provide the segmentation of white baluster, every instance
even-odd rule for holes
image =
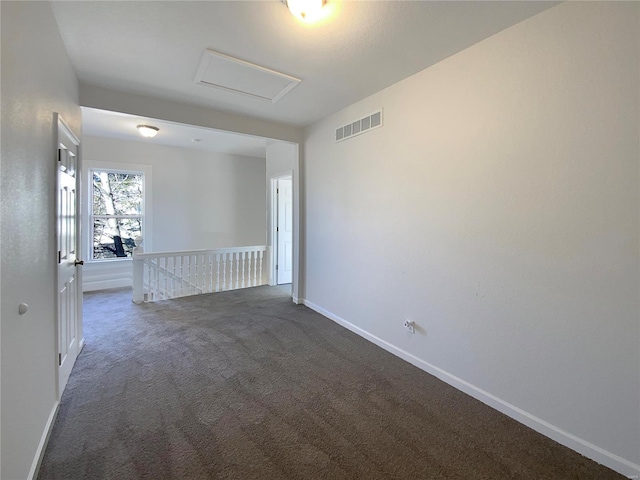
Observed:
[[[196,287],[197,279],[197,260],[195,255],[189,257],[190,268],[189,273],[190,294],[194,294],[197,293]]]
[[[166,299],[166,258],[162,257],[163,258],[159,258],[159,259],[160,281],[161,285],[164,284],[164,287],[160,287],[162,288],[161,297],[162,299]]]
[[[193,258],[193,286],[194,290],[193,293],[196,294],[199,292],[200,268],[199,259],[198,255],[194,255]]]
[[[216,287],[215,291],[218,292],[220,291],[220,255],[218,252],[216,255]]]
[[[181,283],[183,291],[182,295],[189,295],[188,285],[189,263],[188,261],[189,257],[187,256],[183,256],[182,259],[182,266],[183,264]]]
[[[191,295],[191,263],[191,255],[188,255],[184,257],[186,262],[187,268],[187,272],[185,276],[185,284],[184,284],[187,290],[185,294],[186,295]]]
[[[186,288],[186,295],[191,295],[191,271],[192,267],[191,262],[191,255],[186,255],[185,258],[186,271],[184,284]]]
[[[208,270],[206,267],[206,256],[202,253],[200,257],[201,263],[201,292],[199,293],[207,293],[207,274]]]
[[[150,277],[149,268],[149,259],[145,258],[144,260],[143,269],[143,275],[144,297],[145,295],[144,301],[148,301],[149,300],[148,296],[149,292]]]
[[[164,257],[165,267],[164,273],[165,277],[165,290],[164,294],[166,299],[170,299],[171,297],[171,292],[170,294],[171,286],[171,282],[170,263],[170,259],[169,255]]]
[[[149,260],[145,258],[144,260],[143,267],[143,277],[144,297],[144,301],[148,301],[149,285],[150,280],[149,273],[149,266],[148,262]]]
[[[236,252],[236,289],[240,288],[240,252]]]
[[[228,289],[227,286],[227,274],[226,276],[227,268],[227,253],[223,253],[222,262],[223,260],[223,276],[222,289],[223,291]]]
[[[198,255],[197,258],[199,285],[198,293],[204,293],[204,277],[205,273],[204,266],[204,258],[202,255]]]
[[[258,283],[258,252],[254,250],[253,255],[253,286],[255,287]]]
[[[213,291],[213,258],[214,258],[213,254],[209,254],[208,257],[208,293],[212,293]]]
[[[171,266],[172,264],[171,273],[172,273],[171,278],[171,298],[175,298],[175,288],[176,264],[176,257],[174,256],[172,257],[171,258]]]
[[[189,255],[189,295],[193,295],[198,292],[195,288],[197,280],[197,264],[195,255]]]
[[[202,288],[201,293],[207,293],[209,288],[209,269],[208,258],[206,254],[202,254]]]
[[[171,298],[170,293],[170,285],[171,279],[169,267],[170,259],[169,257],[164,257],[164,261],[165,267],[164,272],[165,282],[165,288],[164,295],[166,299],[167,299]]]
[[[207,275],[209,271],[209,267],[207,263],[207,257],[204,253],[200,255],[200,260],[202,263],[200,270],[202,278],[200,280],[200,289],[201,289],[200,293],[207,293],[207,288],[209,288],[207,280]]]
[[[159,260],[156,256],[154,266],[154,281],[155,299],[159,299],[159,270],[158,265]]]
[[[139,258],[137,262],[134,255],[133,271],[137,288],[134,292],[134,297],[139,301],[150,301],[168,299],[189,295],[217,292],[264,285],[263,270],[265,247],[251,248],[236,247],[217,250],[204,250],[154,255],[147,252],[148,258]],[[143,253],[137,252],[142,257]]]
[[[188,285],[189,265],[189,257],[183,254],[182,259],[182,270],[181,274],[182,274],[181,282],[183,293],[182,291],[182,296],[189,295]]]
[[[242,266],[242,288],[245,288],[245,252],[241,252]]]
[[[150,296],[151,300],[155,300],[156,299],[155,278],[155,273],[156,273],[154,260],[152,257],[150,260],[149,258],[150,266]]]
[[[162,275],[161,262],[162,258],[160,257],[156,257],[156,276],[157,280],[156,291],[156,298],[157,300],[161,300],[163,299],[162,294]]]
[[[180,256],[176,256],[174,259],[175,265],[175,275],[174,280],[175,286],[174,288],[175,292],[175,296],[178,297],[182,296],[181,283],[181,276],[182,260]]]
[[[184,257],[180,255],[179,260],[180,258],[179,267],[179,278],[178,276],[179,288],[180,292],[179,296],[183,296],[184,294],[183,286],[184,270]]]
[[[207,276],[208,270],[207,266],[206,255],[202,254],[200,255],[200,259],[201,267],[200,265],[201,279],[201,289],[200,293],[207,293],[207,287],[208,289],[207,280]]]

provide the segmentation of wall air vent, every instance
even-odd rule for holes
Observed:
[[[337,128],[336,131],[335,141],[338,142],[345,140],[382,126],[382,109],[381,109],[365,117]]]

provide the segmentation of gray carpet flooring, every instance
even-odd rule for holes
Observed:
[[[77,361],[64,394],[38,477],[42,480],[61,479],[439,479],[619,479],[623,477],[542,436],[390,354],[305,307],[292,304],[285,289],[274,287],[260,287],[140,305],[130,303],[130,290],[114,290],[85,294],[85,347]]]

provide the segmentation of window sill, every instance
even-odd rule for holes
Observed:
[[[84,263],[91,265],[112,264],[131,262],[132,261],[132,257],[124,257],[120,258],[100,259],[96,259],[88,260]]]

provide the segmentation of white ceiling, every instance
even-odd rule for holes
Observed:
[[[68,53],[81,82],[115,90],[168,99],[299,126],[306,126],[442,60],[477,42],[556,4],[551,2],[529,1],[466,2],[450,1],[350,1],[328,0],[329,18],[317,24],[307,25],[294,18],[280,1],[53,1],[52,6]],[[301,83],[275,103],[197,84],[194,80],[203,52],[206,48],[301,79]]]
[[[83,135],[113,138],[144,143],[177,147],[262,158],[266,158],[266,139],[205,128],[192,126],[170,122],[91,108],[82,107],[83,123]],[[155,138],[145,138],[140,135],[136,127],[141,124],[156,126],[160,129]]]

